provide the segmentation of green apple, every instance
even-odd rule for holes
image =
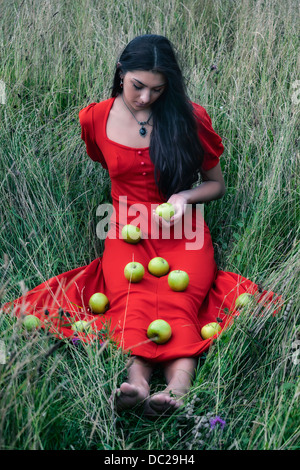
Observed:
[[[153,257],[148,264],[148,271],[152,274],[158,277],[160,277],[168,273],[169,271],[169,265],[167,261],[164,258],[160,257]]]
[[[123,240],[131,244],[136,244],[140,241],[142,237],[140,228],[136,226],[130,224],[126,224],[122,229],[122,236]]]
[[[170,203],[166,203],[168,202],[164,203],[163,203],[156,207],[155,212],[164,219],[168,221],[169,221],[171,217],[175,214],[175,210],[173,205]]]
[[[171,337],[172,333],[171,327],[167,321],[160,319],[156,319],[158,320],[155,320],[148,326],[147,333],[148,338],[153,340],[155,343],[159,344],[163,344],[167,342]]]
[[[89,304],[89,306],[93,313],[98,314],[102,314],[106,312],[108,310],[109,306],[109,300],[105,294],[99,292],[94,294],[90,297]]]
[[[145,271],[143,266],[140,262],[132,261],[134,262],[130,262],[125,266],[124,271],[125,278],[129,281],[134,282],[132,283],[140,282],[142,279],[144,275]]]
[[[187,287],[189,283],[189,277],[188,275],[185,271],[177,269],[179,270],[174,270],[169,273],[168,278],[168,283],[171,289],[175,291],[184,291]]]
[[[41,322],[40,322],[39,318],[34,315],[27,315],[24,319],[23,321],[23,325],[27,331],[31,332],[39,327]]]
[[[243,293],[236,299],[235,304],[235,308],[238,309],[242,308],[250,304],[254,298],[253,294],[245,293]]]
[[[207,339],[213,336],[220,331],[221,331],[221,327],[219,323],[215,322],[211,322],[202,327],[201,332],[201,336],[203,339]]]
[[[71,327],[71,329],[78,332],[82,332],[91,333],[92,331],[92,329],[88,322],[83,320],[78,320],[80,321],[76,321]]]

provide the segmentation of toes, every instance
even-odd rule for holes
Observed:
[[[136,387],[133,386],[126,382],[122,383],[119,390],[120,392],[118,396],[122,395],[121,394],[121,393],[130,397],[134,397],[138,395],[138,391]]]
[[[173,411],[177,409],[183,405],[182,401],[181,400],[177,400],[171,397],[169,394],[165,393],[161,393],[156,395],[155,395],[149,399],[149,407],[151,407],[155,412],[162,413],[166,411]]]
[[[149,403],[152,408],[158,411],[159,410],[161,410],[162,411],[170,406],[174,406],[172,405],[175,404],[175,401],[170,398],[168,400],[168,395],[162,394],[152,397],[149,401]]]
[[[143,412],[144,416],[151,417],[159,417],[160,415],[160,413],[157,413],[151,406],[149,402],[149,400],[148,398],[145,402]]]
[[[136,386],[126,382],[125,382],[112,394],[111,398],[110,403],[112,402],[116,408],[117,411],[122,411],[129,408],[133,408],[144,400],[147,396],[147,391],[142,390],[137,387]]]

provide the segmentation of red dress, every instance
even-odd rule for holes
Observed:
[[[107,330],[124,350],[155,362],[184,357],[198,356],[208,348],[211,340],[202,340],[200,332],[203,325],[220,320],[223,328],[235,313],[234,304],[237,297],[244,292],[259,292],[256,284],[237,274],[218,270],[214,258],[214,251],[209,230],[205,222],[194,207],[191,215],[194,243],[186,236],[184,223],[188,216],[183,217],[181,226],[182,236],[178,237],[173,228],[167,238],[152,236],[152,209],[164,201],[160,196],[154,180],[154,168],[149,155],[149,148],[131,148],[112,141],[106,136],[106,124],[114,97],[99,103],[92,103],[78,113],[82,129],[81,137],[85,142],[88,156],[108,170],[111,181],[111,193],[114,210],[109,231],[105,240],[103,256],[96,259],[88,265],[60,274],[43,283],[13,302],[16,314],[34,314],[42,320],[42,325],[49,328],[57,337],[73,337],[72,323],[80,319],[87,320],[96,319],[92,324],[94,334],[75,333],[84,341],[103,339]],[[224,150],[221,139],[212,128],[211,120],[204,108],[194,104],[198,119],[199,136],[204,150],[203,170],[209,170],[218,164],[220,156]],[[184,292],[176,292],[170,289],[167,275],[159,278],[147,272],[148,261],[157,256],[165,258],[170,266],[170,270],[181,269],[189,274],[189,285]],[[148,339],[146,333],[149,324],[156,319],[165,319],[172,327],[172,337],[167,343],[159,345]],[[89,299],[94,292],[105,292],[110,302],[110,307],[104,315],[93,315],[88,306]],[[119,229],[125,224],[131,222],[142,227],[143,239],[135,245],[126,243],[120,235]],[[144,277],[140,283],[129,283],[124,276],[124,266],[132,260],[142,263],[145,269]]]

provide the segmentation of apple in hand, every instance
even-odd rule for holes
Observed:
[[[71,327],[72,330],[79,332],[83,332],[90,333],[92,332],[92,328],[91,327],[88,323],[89,322],[82,320],[78,320],[80,321],[76,321]]]
[[[169,269],[169,265],[167,261],[164,258],[160,257],[153,257],[148,264],[148,271],[152,274],[158,277],[160,277],[168,273]]]
[[[98,314],[102,314],[106,312],[108,310],[109,306],[109,300],[105,294],[99,292],[92,295],[89,300],[89,306],[93,313]]]
[[[157,215],[158,215],[167,221],[169,221],[174,214],[175,214],[175,210],[173,205],[170,203],[166,203],[163,203],[156,207],[155,211]]]
[[[174,270],[169,273],[168,278],[168,283],[170,287],[173,291],[184,291],[187,287],[189,283],[189,277],[188,275],[185,271],[177,269],[179,270]]]
[[[201,332],[201,336],[203,339],[207,339],[213,336],[220,331],[221,331],[221,327],[219,323],[215,322],[211,322],[202,327]]]
[[[134,261],[130,262],[125,266],[124,271],[125,278],[129,281],[133,282],[133,283],[141,281],[144,275],[144,268],[142,264],[138,262]]]
[[[131,224],[127,224],[122,228],[122,232],[121,232],[123,240],[131,244],[137,244],[141,239],[141,232],[140,228]]]
[[[160,319],[156,319],[158,320],[155,320],[148,326],[147,333],[148,338],[153,340],[155,343],[159,344],[163,344],[167,342],[171,337],[172,333],[171,327],[167,321]]]
[[[34,315],[27,315],[24,319],[23,321],[23,325],[28,332],[30,332],[36,329],[40,326],[40,322],[39,318]]]
[[[245,293],[243,293],[236,299],[235,304],[235,308],[238,309],[245,307],[245,306],[250,304],[254,298],[253,294]]]

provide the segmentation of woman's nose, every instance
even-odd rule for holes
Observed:
[[[145,89],[143,89],[141,95],[141,101],[145,104],[149,102],[150,100],[150,91]]]

